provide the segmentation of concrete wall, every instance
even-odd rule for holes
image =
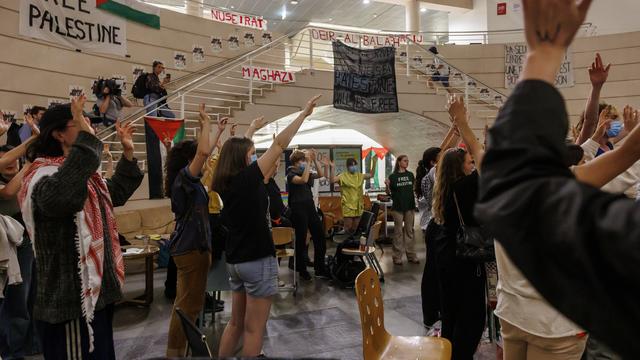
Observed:
[[[99,54],[80,53],[57,44],[19,36],[19,0],[3,0],[0,4],[0,35],[0,73],[2,77],[0,84],[0,109],[16,111],[21,118],[23,104],[42,105],[46,106],[48,98],[68,99],[69,85],[80,85],[88,92],[93,82],[98,76],[109,77],[115,74],[125,75],[129,83],[134,82],[132,71],[134,66],[143,66],[146,71],[150,71],[152,62],[157,59],[163,61],[166,67],[166,72],[171,74],[174,80],[187,74],[255,49],[261,45],[261,33],[251,29],[232,26],[197,17],[166,10],[160,10],[162,28],[158,30],[128,21],[127,27],[128,57],[122,57]],[[240,51],[228,50],[225,42],[221,53],[212,53],[210,45],[210,37],[216,35],[226,39],[231,34],[236,33],[243,34],[250,31],[255,34],[256,44],[252,49],[241,46]],[[176,50],[187,54],[187,66],[185,70],[176,70],[172,59]],[[206,58],[205,63],[194,63],[191,53],[194,44],[204,46]],[[130,95],[131,83],[127,86]],[[273,34],[273,39],[277,38],[279,34]]]

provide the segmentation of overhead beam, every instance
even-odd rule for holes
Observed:
[[[466,12],[473,9],[473,0],[417,0],[420,2],[420,6],[427,9],[449,12]],[[386,3],[405,6],[407,1],[408,0],[373,0],[377,2]]]

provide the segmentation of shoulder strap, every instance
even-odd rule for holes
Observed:
[[[457,198],[455,191],[454,189],[453,192],[454,200],[456,208],[460,223],[464,226],[465,225],[464,222],[459,206]]]

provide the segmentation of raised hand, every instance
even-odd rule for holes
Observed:
[[[228,118],[226,117],[224,117],[219,119],[217,124],[218,130],[218,131],[220,134],[224,132],[225,129],[228,122]]]
[[[261,116],[257,118],[253,120],[252,119],[251,126],[256,130],[258,130],[262,128],[266,123],[265,117],[263,116]]]
[[[310,149],[308,152],[308,156],[311,161],[315,161],[317,158],[317,151],[314,149]]]
[[[104,143],[103,146],[103,150],[102,154],[109,159],[113,159],[113,156],[111,152],[110,151],[110,144],[106,143]]]
[[[592,137],[593,141],[599,141],[604,136],[606,132],[609,129],[610,123],[614,120],[610,118],[611,106],[609,105],[603,109],[600,115],[597,128]]]
[[[628,105],[624,107],[623,113],[623,117],[624,129],[628,132],[629,132],[634,129],[637,125],[639,120],[639,114],[637,110],[636,110],[632,107]]]
[[[84,113],[83,109],[87,99],[85,94],[75,97],[71,98],[71,110],[73,117],[73,121],[79,130],[88,132],[91,134],[95,134],[95,130],[91,127],[89,121],[84,117]]]
[[[0,119],[0,136],[6,133],[10,127],[11,126],[11,122],[4,119]],[[25,113],[25,122],[26,120],[27,115]]]
[[[203,127],[211,121],[209,120],[211,120],[209,116],[206,112],[206,108],[204,103],[201,103],[199,107],[199,119],[201,128]]]
[[[133,152],[134,148],[133,139],[133,135],[136,129],[134,125],[130,122],[123,126],[122,127],[120,121],[117,121],[115,125],[117,134],[123,147],[123,151],[126,152],[128,151]]]
[[[591,4],[592,0],[581,0],[577,4],[576,0],[523,0],[523,4],[526,39],[529,47],[529,51],[534,51],[545,48],[565,49],[570,45],[578,30],[586,18],[587,12]]]
[[[600,87],[607,81],[611,64],[609,64],[605,67],[602,60],[601,56],[598,52],[594,61],[588,69],[590,80],[593,86],[598,86]]]
[[[230,136],[233,137],[236,135],[236,130],[238,125],[239,124],[235,123],[231,125],[230,132]]]
[[[40,130],[38,126],[35,123],[32,115],[28,113],[26,114],[25,115],[25,121],[30,128],[32,132],[33,135],[38,135],[40,134]]]
[[[302,112],[302,115],[306,117],[310,116],[313,112],[318,100],[323,96],[321,95],[316,95],[309,100],[306,105]]]
[[[467,122],[467,110],[462,96],[451,95],[448,100],[448,106],[447,104],[449,115],[450,115],[450,119],[454,125],[458,125],[458,124]]]

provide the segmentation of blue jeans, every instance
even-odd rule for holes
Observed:
[[[176,118],[176,115],[168,108],[167,104],[155,104],[148,107],[148,104],[152,103],[161,97],[159,94],[151,93],[144,96],[143,102],[146,112],[149,112],[147,116],[155,117]]]
[[[32,317],[32,310],[29,305],[32,301],[35,294],[32,284],[36,284],[33,278],[34,272],[34,255],[31,243],[27,240],[22,245],[17,248],[17,255],[23,282],[17,285],[10,285],[6,287],[4,300],[0,306],[0,356],[4,359],[20,358],[38,352],[39,344]]]

